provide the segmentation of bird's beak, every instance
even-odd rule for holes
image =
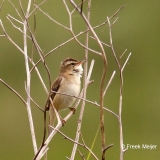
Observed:
[[[81,60],[83,61],[79,61],[76,65],[78,65],[78,66],[82,64],[88,60]]]

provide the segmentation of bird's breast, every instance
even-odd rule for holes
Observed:
[[[61,110],[69,107],[72,107],[73,104],[76,99],[76,98],[72,96],[79,96],[80,90],[80,84],[76,83],[62,83],[62,84],[59,89],[58,92],[63,93],[61,94],[65,94],[67,95],[56,94],[56,95],[53,102],[55,107],[57,110]],[[71,96],[68,96],[69,95]]]

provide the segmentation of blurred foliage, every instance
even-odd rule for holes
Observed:
[[[156,150],[141,149],[137,150],[131,149],[125,153],[124,159],[134,160],[143,158],[147,160],[154,159],[158,159],[160,140],[159,136],[160,128],[159,118],[160,108],[159,106],[160,102],[160,76],[159,72],[160,66],[159,59],[160,49],[159,45],[160,39],[160,20],[159,16],[160,10],[160,1],[156,0],[151,1],[149,0],[133,1],[125,0],[116,1],[106,0],[92,1],[91,14],[91,24],[95,26],[105,21],[107,16],[110,17],[121,6],[126,4],[125,8],[115,17],[120,17],[113,27],[113,42],[117,55],[120,56],[127,47],[128,51],[123,58],[124,61],[130,51],[132,55],[124,71],[123,108],[122,116],[124,139],[124,144],[150,144],[157,145]],[[1,143],[0,152],[0,159],[6,160],[9,159],[20,159],[27,160],[33,158],[33,151],[26,108],[16,96],[2,84],[0,84],[0,104],[1,108],[0,117],[0,129],[1,127],[0,138]],[[24,87],[26,78],[23,54],[4,37],[0,37],[0,78],[6,82],[17,91],[26,99],[26,96]],[[52,49],[73,36],[70,33],[50,20],[42,13],[36,9],[36,38],[44,53],[45,54]],[[73,57],[79,59],[83,59],[85,50],[74,41],[71,41],[51,54],[46,58],[46,62],[51,72],[52,82],[58,74],[60,62],[67,57]],[[110,50],[105,47],[109,68],[107,73],[106,84],[113,71],[117,71],[116,75],[106,95],[105,102],[105,106],[118,113],[119,93],[119,75],[116,63]],[[109,113],[105,111],[105,124],[106,140],[107,146],[113,142],[114,146],[106,152],[107,159],[112,160],[119,159],[119,128],[117,119]],[[82,128],[83,137],[87,145],[91,146],[99,124],[99,112],[98,107],[91,105],[87,103],[85,110]],[[12,5],[6,0],[0,12],[0,17],[7,32],[18,45],[23,49],[23,35],[13,27],[6,17],[7,13],[18,19],[19,18]],[[101,57],[89,52],[89,64],[92,59],[95,59],[95,64],[91,79],[94,79],[94,83],[88,87],[87,98],[90,100],[99,102],[99,87],[103,65]],[[61,135],[57,134],[53,139],[50,145],[49,155],[49,159],[65,159],[65,156],[70,156],[73,145],[71,142],[63,139]],[[47,13],[56,20],[66,26],[69,26],[68,15],[62,1],[56,0],[54,1],[48,0],[40,7]],[[43,108],[47,97],[43,89],[35,71],[33,71],[32,77],[31,94],[37,103]],[[40,145],[43,133],[43,115],[32,103],[32,109],[38,146]],[[74,138],[79,111],[79,108],[76,113],[61,130],[69,137]],[[75,12],[73,18],[73,25],[75,33],[83,31],[86,27],[79,14]],[[97,34],[103,42],[109,43],[109,35],[107,24],[95,30]],[[98,157],[101,153],[101,135],[99,134],[93,150]],[[38,67],[43,78],[48,86],[48,79],[46,71],[41,62]],[[90,39],[89,46],[94,49],[99,51],[99,47],[94,40]],[[18,0],[11,0],[14,4],[23,17]],[[32,46],[28,39],[28,52],[30,56],[32,51]],[[29,19],[30,24],[33,32],[33,14]],[[36,62],[39,58],[35,49],[33,58]],[[87,156],[88,152],[84,149],[79,147],[82,153]],[[83,44],[85,40],[84,35],[78,38]],[[27,1],[21,3],[26,11]],[[60,113],[63,117],[69,111],[64,111]],[[84,12],[86,13],[87,0],[84,4]],[[22,29],[24,27],[15,22],[13,22]],[[36,4],[40,4],[41,0],[36,0]],[[81,159],[77,153],[76,160]],[[0,28],[0,34],[3,34],[1,27]],[[74,8],[70,5],[70,9]]]

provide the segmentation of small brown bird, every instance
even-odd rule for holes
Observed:
[[[66,96],[69,95],[79,96],[81,85],[81,79],[83,71],[82,64],[87,60],[84,60],[80,61],[72,58],[68,58],[61,62],[60,69],[60,73],[56,80],[54,82],[52,86],[50,94],[50,98],[52,99],[53,103],[53,106],[50,101],[48,97],[48,99],[46,105],[46,107],[49,111],[49,125],[53,126],[56,118],[56,116],[55,112],[53,108],[54,106],[57,111],[59,111],[67,108],[71,108],[72,106],[72,105],[76,99],[76,98],[70,96]],[[52,91],[63,93],[67,95],[57,94]]]

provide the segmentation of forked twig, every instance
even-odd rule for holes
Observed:
[[[120,81],[120,87],[119,102],[119,113],[118,117],[119,123],[120,141],[120,160],[123,160],[124,151],[123,146],[123,136],[122,121],[122,106],[123,90],[123,71],[125,66],[129,59],[131,55],[131,52],[128,56],[123,66],[121,68],[121,65],[117,57],[113,46],[112,35],[112,30],[110,21],[108,17],[107,17],[109,29],[110,40],[110,44],[113,55],[117,64],[119,69]],[[120,60],[122,57],[126,51],[126,49],[122,55],[121,54]]]
[[[81,153],[80,150],[77,150],[82,159],[83,160],[85,160],[84,154]]]

